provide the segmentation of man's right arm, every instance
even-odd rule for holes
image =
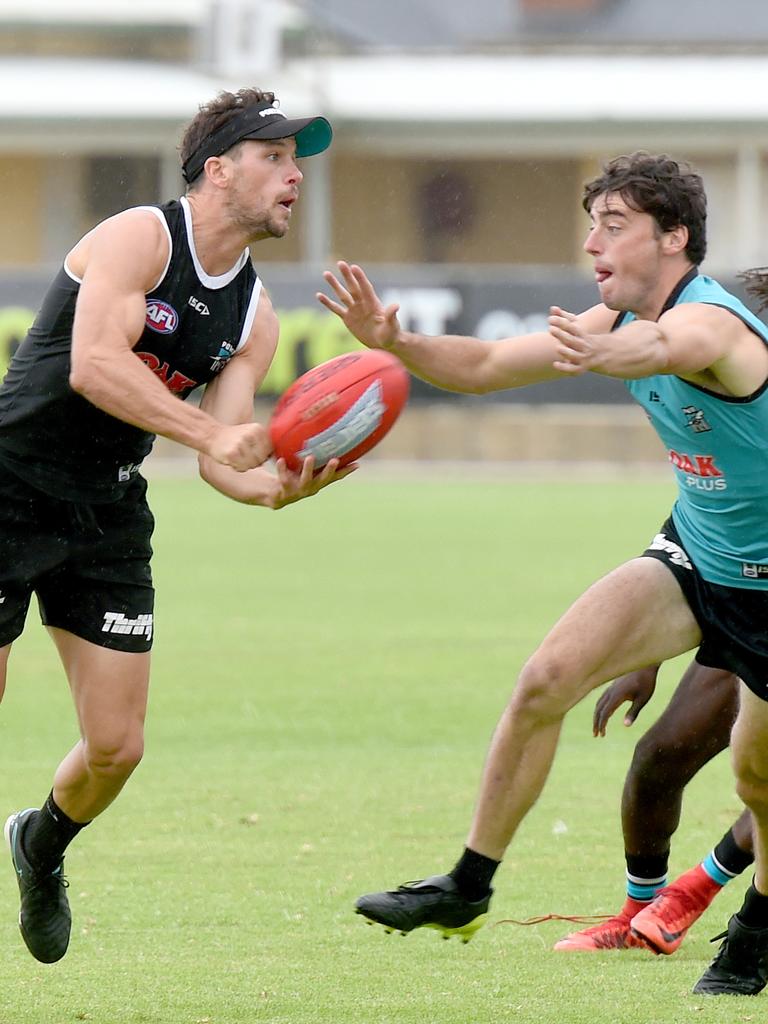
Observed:
[[[72,338],[70,385],[88,401],[115,417],[147,431],[167,437],[241,471],[262,464],[271,452],[266,432],[257,424],[224,425],[193,405],[178,400],[135,354],[133,348],[143,332],[146,314],[145,296],[160,276],[168,256],[168,240],[156,216],[148,211],[132,210],[103,222],[80,242],[70,256],[70,266],[83,279],[77,299]]]
[[[435,385],[452,391],[481,394],[559,378],[568,375],[552,366],[558,357],[558,344],[548,331],[491,341],[465,336],[427,336],[404,331],[399,324],[396,305],[384,306],[361,267],[339,262],[339,278],[327,271],[323,277],[337,295],[337,301],[320,292],[317,296],[322,305],[340,317],[352,334],[368,347],[386,349],[396,355],[413,374]],[[609,330],[615,315],[599,305],[582,315],[590,330]]]

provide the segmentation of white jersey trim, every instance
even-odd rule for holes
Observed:
[[[240,338],[234,352],[239,352],[246,342],[250,334],[255,317],[259,299],[262,289],[262,282],[260,278],[256,276],[251,296],[244,320]]]
[[[164,214],[157,206],[143,205],[131,209],[151,211],[158,218],[164,229],[167,237],[169,247],[168,256],[163,270],[155,284],[147,290],[146,294],[156,289],[165,277],[172,258],[173,248],[171,233]],[[67,261],[68,257],[64,261],[63,268],[66,274],[74,281],[78,284],[82,284],[82,279],[71,271]]]
[[[196,272],[200,281],[205,287],[215,290],[225,287],[235,278],[249,259],[249,250],[245,248],[237,261],[230,269],[223,274],[215,276],[211,276],[205,271],[200,262],[195,248],[191,210],[186,196],[181,196],[180,201],[184,213],[188,246]]]

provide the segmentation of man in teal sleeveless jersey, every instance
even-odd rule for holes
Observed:
[[[591,222],[584,248],[592,259],[601,302],[579,315],[552,306],[548,331],[493,342],[467,337],[427,337],[402,330],[395,305],[384,307],[361,267],[342,262],[324,277],[336,296],[317,295],[365,345],[392,350],[412,372],[447,390],[482,393],[591,372],[623,379],[647,411],[666,446],[678,481],[678,498],[671,515],[644,553],[597,582],[566,611],[522,669],[516,688],[494,734],[466,847],[452,872],[358,899],[357,911],[403,933],[425,924],[468,939],[481,924],[491,896],[490,882],[518,826],[539,795],[551,767],[564,714],[594,688],[620,675],[697,648],[697,660],[706,666],[732,671],[744,681],[731,745],[739,795],[754,814],[757,873],[741,909],[732,919],[716,960],[695,987],[701,993],[757,993],[768,981],[768,633],[764,628],[768,606],[768,328],[735,297],[697,270],[705,255],[706,198],[699,174],[669,157],[638,153],[611,161],[585,189],[584,205]]]
[[[178,201],[126,210],[98,225],[72,247],[46,295],[36,321],[15,354],[0,390],[0,692],[2,696],[11,645],[22,631],[33,591],[68,677],[82,738],[60,763],[44,805],[10,814],[4,827],[21,896],[19,927],[30,952],[42,963],[58,961],[68,949],[71,924],[62,859],[69,842],[116,798],[141,758],[153,635],[154,592],[150,567],[152,522],[139,465],[159,434],[197,451],[202,479],[236,501],[277,509],[312,495],[346,474],[334,459],[315,477],[311,458],[294,474],[279,459],[274,472],[262,465],[272,452],[266,428],[254,421],[254,396],[273,358],[278,334],[277,317],[250,260],[249,245],[286,234],[303,177],[297,158],[321,152],[331,143],[331,125],[322,117],[288,119],[268,91],[245,89],[222,94],[201,108],[186,129],[180,151],[188,192]],[[198,385],[205,385],[199,405],[182,402]]]

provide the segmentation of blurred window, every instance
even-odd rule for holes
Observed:
[[[153,156],[132,156],[98,155],[86,158],[85,167],[83,205],[88,221],[92,224],[131,206],[150,204],[160,201],[160,159]]]

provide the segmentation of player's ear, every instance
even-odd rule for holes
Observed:
[[[207,159],[204,166],[204,174],[216,187],[221,188],[226,184],[230,176],[230,170],[227,156],[217,156]]]
[[[663,239],[663,245],[665,252],[671,255],[684,251],[688,243],[689,235],[687,227],[683,225],[679,225],[668,231],[664,232]]]

